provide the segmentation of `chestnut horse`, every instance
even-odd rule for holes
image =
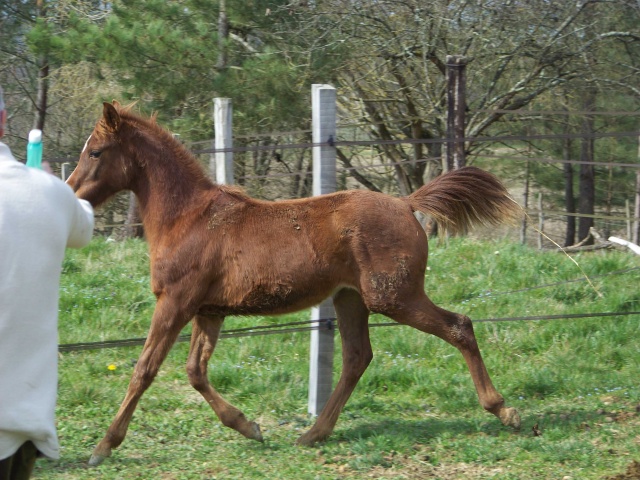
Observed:
[[[282,314],[308,308],[332,296],[343,348],[343,366],[339,381],[313,427],[298,439],[298,444],[311,445],[327,438],[333,430],[340,413],[373,356],[368,330],[368,314],[375,312],[445,340],[461,352],[469,368],[482,407],[497,416],[503,424],[519,428],[520,419],[516,409],[508,407],[492,383],[483,362],[469,317],[436,307],[423,291],[427,258],[427,235],[413,214],[416,210],[432,216],[443,229],[453,232],[464,231],[478,223],[495,224],[514,217],[520,210],[497,178],[479,168],[465,167],[442,175],[405,198],[397,198],[371,191],[351,190],[311,198],[272,202],[253,199],[237,188],[214,184],[193,156],[152,118],[144,118],[115,103],[103,105],[103,113],[82,151],[77,167],[67,182],[78,195],[96,207],[121,190],[130,190],[136,194],[150,252],[151,286],[157,300],[148,336],[131,378],[125,398],[107,432],[93,452],[89,464],[97,465],[122,443],[137,404],[185,325],[193,321],[191,344],[186,367],[190,384],[207,400],[222,423],[250,439],[262,441],[260,427],[220,396],[208,380],[207,367],[226,315],[263,315]]]

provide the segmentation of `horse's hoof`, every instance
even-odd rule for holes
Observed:
[[[103,447],[99,444],[93,451],[88,463],[89,466],[97,466],[101,464],[107,457],[111,456],[111,448],[107,447]]]
[[[296,444],[302,446],[311,447],[316,443],[309,435],[309,431],[301,436],[296,440]]]
[[[251,430],[249,435],[247,435],[247,438],[255,440],[259,442],[264,442],[264,441],[259,424],[255,422],[251,422]]]
[[[236,430],[240,433],[246,438],[260,442],[264,441],[259,424],[255,422],[249,422],[245,420],[245,423],[240,427],[236,427]]]
[[[320,437],[312,432],[311,429],[297,439],[296,444],[301,446],[312,447],[317,443],[323,441],[328,435]]]
[[[503,409],[500,414],[500,418],[502,423],[506,426],[510,426],[517,430],[519,430],[521,426],[521,420],[519,415],[516,409],[512,407],[508,407]]]
[[[106,457],[106,456],[101,455],[97,454],[92,454],[88,462],[88,466],[94,467],[99,465],[103,462]]]

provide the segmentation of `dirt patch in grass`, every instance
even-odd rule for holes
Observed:
[[[403,479],[412,480],[436,478],[442,480],[454,480],[490,478],[495,478],[506,473],[503,468],[495,467],[488,467],[477,465],[462,463],[434,465],[424,462],[420,462],[413,459],[408,459],[400,460],[396,459],[393,465],[389,467],[378,465],[366,471],[357,470],[359,471],[352,470],[346,465],[335,466],[336,473],[340,474],[340,478],[365,478],[388,479]]]
[[[504,476],[507,472],[505,468],[496,466],[486,466],[461,462],[433,464],[429,454],[421,448],[416,445],[414,454],[403,454],[393,451],[379,459],[380,464],[365,468],[359,468],[353,464],[358,456],[352,455],[335,456],[330,460],[319,460],[329,469],[335,471],[339,478],[405,479],[409,480],[428,479],[453,480],[493,478]]]
[[[628,465],[626,472],[618,475],[605,477],[605,480],[640,480],[640,462],[634,460],[631,464]]]
[[[411,480],[435,478],[443,480],[453,480],[491,478],[495,478],[505,474],[505,469],[497,467],[487,467],[463,463],[449,464],[445,464],[436,466],[428,464],[420,464],[412,462],[409,464],[403,465],[398,468],[386,468],[378,466],[374,468],[363,477],[368,478],[378,478],[382,479],[387,478],[399,479],[399,478]]]

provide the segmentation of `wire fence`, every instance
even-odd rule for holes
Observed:
[[[264,325],[225,330],[220,333],[220,338],[233,338],[297,333],[318,330],[336,330],[336,317],[329,318]],[[536,321],[551,320],[571,320],[587,318],[609,318],[634,315],[640,315],[640,311],[626,311],[622,312],[593,312],[527,316],[479,319],[473,320],[473,323]],[[146,336],[126,339],[62,344],[58,346],[60,352],[69,352],[139,346],[145,344]],[[483,299],[499,296],[507,295],[587,281],[586,277],[572,279],[502,292],[488,292],[482,295]],[[639,271],[640,267],[632,267],[589,277],[591,280],[604,278]],[[382,327],[401,326],[396,322],[378,322],[369,324],[369,327]],[[188,342],[192,337],[188,334],[178,336],[177,342]]]
[[[334,330],[336,318],[327,318],[311,321],[286,323],[279,325],[249,327],[245,329],[232,329],[221,332],[218,338],[231,338],[285,334],[309,332],[316,330]],[[636,315],[640,315],[640,311],[631,311],[627,312],[607,312],[528,316],[479,319],[472,320],[473,323],[504,322],[558,320],[567,320],[587,318],[606,318]],[[144,345],[147,337],[130,338],[130,339],[62,344],[58,348],[60,353],[69,352],[139,346]],[[369,328],[382,327],[403,326],[396,322],[380,322],[378,323],[370,323]],[[191,335],[185,334],[178,337],[177,342],[187,342],[191,340]],[[257,330],[266,327],[273,328],[272,330]],[[292,327],[292,325],[308,325],[306,326]]]
[[[268,200],[306,197],[312,194],[312,154],[314,147],[335,146],[338,159],[336,175],[338,189],[367,188],[394,195],[401,194],[400,175],[418,174],[417,185],[428,177],[427,172],[431,169],[434,176],[443,164],[442,151],[451,146],[451,139],[372,139],[366,132],[370,125],[350,125],[339,128],[337,136],[320,143],[311,142],[311,131],[304,131],[264,134],[234,138],[235,148],[221,150],[234,152],[234,180],[252,196]],[[622,158],[602,157],[595,161],[585,161],[570,155],[557,155],[562,148],[548,148],[549,144],[567,142],[624,142],[629,152],[628,144],[638,141],[638,131],[620,129],[616,131],[598,131],[587,134],[582,133],[509,135],[457,138],[456,142],[464,142],[469,151],[469,163],[477,162],[510,182],[509,188],[515,196],[525,194],[524,206],[528,206],[530,169],[543,176],[545,167],[557,176],[558,165],[588,167],[600,173],[595,186],[600,208],[586,215],[605,226],[605,236],[615,229],[622,229],[633,220],[627,208],[620,207],[633,191],[633,187],[622,188],[619,173],[614,180],[613,172],[636,172],[640,166],[629,156]],[[326,318],[222,330],[220,338],[260,337],[318,331],[336,331],[337,318]],[[550,321],[640,316],[640,311],[618,311],[614,312],[589,312],[476,319],[473,323]],[[544,230],[547,238],[557,238],[560,228],[550,229],[549,224],[564,222],[573,215],[561,211],[561,204],[552,195],[545,205],[542,201],[543,182],[536,186],[540,200],[536,209],[526,208],[528,214],[539,218],[539,229]],[[102,220],[105,233],[111,234],[118,229],[132,227],[127,217],[132,204],[128,195],[120,197]],[[146,337],[64,344],[58,347],[61,352],[119,348],[144,345]],[[185,144],[205,167],[214,170],[214,153],[222,151],[211,148],[212,141]],[[514,294],[588,280],[581,278],[505,292],[486,292],[483,298]],[[380,328],[401,325],[395,322],[371,321],[369,327]],[[189,334],[178,336],[177,342],[189,342]],[[626,269],[606,275],[629,273],[637,269]],[[527,186],[523,193],[519,191],[524,181]],[[543,216],[547,223],[542,227]]]

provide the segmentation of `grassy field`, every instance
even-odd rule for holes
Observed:
[[[358,478],[409,479],[435,478],[448,479],[488,478],[511,479],[603,479],[624,473],[640,456],[640,315],[530,321],[480,322],[474,326],[490,375],[509,404],[519,409],[524,425],[517,433],[481,409],[461,355],[447,343],[403,326],[371,328],[375,357],[343,412],[333,437],[315,448],[296,447],[293,442],[314,421],[306,414],[309,332],[222,339],[210,362],[210,380],[224,396],[262,425],[265,443],[252,442],[223,427],[210,409],[188,383],[184,367],[189,345],[177,343],[156,380],[141,400],[124,443],[99,468],[85,466],[94,446],[102,438],[122,399],[141,346],[66,353],[60,354],[60,383],[57,416],[63,457],[57,462],[39,461],[34,476],[40,479],[325,479]],[[425,288],[435,303],[478,319],[591,313],[640,311],[640,258],[623,251],[584,253],[574,257],[594,285],[587,283],[578,267],[561,253],[537,251],[510,243],[454,239],[447,245],[432,244]],[[88,342],[145,336],[155,301],[149,289],[147,246],[138,240],[119,243],[96,239],[82,251],[69,251],[65,260],[60,307],[60,343]],[[309,319],[308,312],[282,317],[227,318],[226,329]],[[340,350],[338,341],[335,366],[337,380]],[[372,316],[371,323],[388,322],[386,318]]]

